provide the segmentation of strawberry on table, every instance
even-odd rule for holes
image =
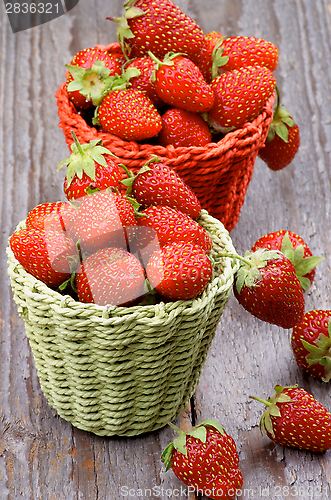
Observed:
[[[199,200],[193,192],[184,182],[175,170],[165,164],[157,157],[153,155],[138,172],[135,176],[132,176],[124,165],[128,178],[121,181],[127,188],[127,194],[132,194],[139,204],[143,207],[147,207],[153,205],[169,206],[189,215],[193,219],[197,219],[201,212],[201,206]]]
[[[261,433],[266,435],[274,442],[280,445],[298,448],[315,452],[323,452],[331,448],[331,415],[323,405],[316,400],[313,396],[303,389],[296,386],[288,387],[283,387],[276,384],[274,396],[265,400],[255,397],[249,397],[265,404],[266,410],[262,416],[260,422]]]
[[[261,112],[268,98],[273,94],[276,84],[275,77],[267,67],[257,66],[249,66],[223,73],[214,79],[211,84],[211,88],[215,96],[215,101],[213,106],[208,113],[208,124],[217,131],[225,133],[243,126],[245,122],[249,122],[256,118]]]
[[[193,59],[198,56],[203,40],[203,32],[196,22],[183,12],[170,0],[130,0],[125,3],[125,15],[120,18],[115,18],[109,17],[107,18],[120,24],[117,33],[117,37],[124,53],[131,58],[147,56],[148,51],[152,51],[156,56],[162,58],[167,52],[172,51],[184,53],[189,57]]]
[[[168,424],[180,435],[166,447],[162,454],[161,459],[165,466],[166,470],[172,469],[174,473],[186,486],[193,487],[196,492],[205,495],[214,500],[229,500],[240,494],[243,483],[242,475],[239,469],[239,461],[236,446],[233,439],[216,420],[209,419],[193,427],[191,431],[185,433],[172,424]]]
[[[67,166],[66,176],[64,182],[64,192],[68,200],[76,200],[86,195],[95,190],[104,190],[108,188],[118,188],[120,182],[122,177],[121,169],[115,161],[116,157],[106,148],[102,144],[102,140],[93,140],[85,144],[80,144],[75,133],[72,131],[74,141],[71,147],[72,152],[69,158],[62,160],[58,166],[58,172],[62,167]]]
[[[276,45],[266,40],[254,37],[237,36],[225,38],[222,43],[220,52],[218,56],[219,60],[218,66],[222,72],[227,71],[231,71],[246,66],[253,66],[255,65],[267,67],[272,72],[276,70],[278,63],[278,49]]]
[[[27,215],[25,223],[28,229],[33,228],[42,230],[69,231],[77,209],[67,202],[58,201],[56,202],[48,202],[40,204],[33,208]]]
[[[252,247],[251,251],[255,251],[259,248],[266,248],[270,250],[280,250],[293,264],[298,278],[304,291],[307,290],[313,282],[315,275],[315,269],[318,263],[325,259],[321,257],[314,257],[308,245],[299,235],[287,230],[280,230],[278,231],[269,233],[258,239]]]
[[[78,255],[74,242],[62,232],[51,230],[44,230],[33,228],[23,228],[14,232],[10,238],[10,247],[13,252],[16,259],[24,268],[29,273],[46,284],[51,287],[56,287],[69,278],[78,262]]]
[[[198,113],[194,113],[178,108],[170,108],[162,116],[162,128],[158,136],[158,143],[164,147],[171,145],[176,148],[181,147],[202,147],[212,142],[212,135],[207,123],[204,120]]]
[[[331,310],[313,310],[306,313],[301,320],[293,329],[291,339],[291,346],[298,366],[312,376],[320,379],[325,382],[329,382],[331,378],[331,340],[330,336],[331,330],[331,321],[330,323],[331,314]]]

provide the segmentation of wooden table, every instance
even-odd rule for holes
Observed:
[[[170,427],[138,438],[103,438],[75,429],[52,410],[42,394],[22,321],[13,302],[7,274],[5,250],[8,237],[30,209],[42,202],[64,199],[62,188],[62,175],[56,172],[58,162],[69,155],[59,124],[54,93],[64,79],[65,65],[81,49],[115,41],[115,25],[104,18],[122,13],[122,0],[80,0],[78,5],[67,14],[39,27],[12,34],[2,1],[0,5],[1,21],[0,55],[1,171],[0,207],[1,211],[1,302],[0,473],[0,500],[115,500],[146,498],[187,499],[187,491],[171,471],[163,474],[160,453],[174,436]],[[231,235],[238,252],[243,252],[265,233],[284,228],[299,233],[310,246],[314,254],[327,257],[318,267],[314,285],[306,294],[306,310],[330,308],[331,200],[331,170],[330,161],[331,139],[331,3],[326,0],[177,0],[177,5],[197,21],[205,32],[216,30],[225,36],[251,35],[275,42],[280,51],[279,66],[275,72],[283,103],[290,109],[301,129],[301,149],[292,164],[278,173],[271,172],[261,160],[257,160],[239,221]],[[276,384],[289,385],[297,383],[311,393],[331,411],[330,385],[304,375],[295,362],[289,342],[291,332],[259,321],[246,312],[231,296],[209,353],[194,399],[194,413],[189,409],[176,422],[184,428],[208,418],[216,418],[236,440],[244,482],[241,498],[299,499],[331,499],[331,454],[316,454],[277,446],[260,434],[258,423],[263,407],[248,396],[268,397]]]

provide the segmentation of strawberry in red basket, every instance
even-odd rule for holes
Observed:
[[[168,166],[154,155],[138,172],[135,176],[132,176],[125,166],[123,167],[129,177],[121,182],[127,187],[127,194],[132,194],[142,207],[147,207],[151,205],[156,205],[169,206],[189,215],[192,219],[197,219],[201,211],[201,206],[199,200],[193,192],[184,182],[174,169]]]
[[[158,251],[154,252],[147,264],[146,271],[150,285],[163,297],[170,300],[187,300],[195,298],[204,291],[211,279],[213,270],[210,260],[200,245],[188,242],[180,241],[174,241],[164,246]]]
[[[162,116],[162,128],[158,136],[158,143],[165,147],[171,144],[174,148],[183,147],[202,147],[212,142],[212,134],[207,124],[198,113],[194,113],[178,108],[170,108]]]
[[[161,247],[174,241],[191,242],[198,245],[203,249],[205,253],[209,254],[212,247],[212,241],[207,231],[189,216],[175,209],[165,206],[150,206],[141,212],[137,220],[138,227],[149,227],[155,230]]]
[[[281,230],[275,232],[269,233],[257,240],[251,249],[253,252],[259,248],[266,248],[270,250],[280,250],[293,264],[298,278],[304,291],[307,290],[313,282],[315,275],[315,269],[318,263],[325,259],[321,257],[314,257],[307,243],[298,235],[290,231]]]
[[[278,251],[261,248],[253,252],[246,252],[245,257],[241,257],[235,254],[231,255],[222,255],[241,259],[241,265],[235,277],[234,290],[234,295],[242,306],[253,315],[261,320],[287,329],[291,328],[301,320],[304,314],[304,309],[305,305],[302,288],[295,272],[295,268],[288,258]]]
[[[208,113],[208,124],[216,130],[224,133],[242,127],[245,122],[249,122],[256,118],[261,112],[268,98],[273,94],[276,83],[274,75],[268,68],[259,66],[249,66],[242,68],[227,72],[215,78],[211,83],[211,87],[215,95],[215,101],[213,107]]]
[[[126,250],[119,248],[102,248],[83,261],[77,272],[76,277],[77,293],[80,301],[86,303],[94,303],[103,306],[107,304],[121,306],[127,306],[133,303],[144,294],[145,276],[145,272],[138,259]]]
[[[331,310],[313,310],[306,313],[298,324],[293,328],[291,340],[291,344],[296,361],[299,367],[312,376],[320,379],[325,382],[329,382],[331,378],[331,340],[330,336],[331,330],[331,324],[330,320],[331,314]]]
[[[179,9],[171,0],[130,0],[125,3],[125,15],[120,18],[115,18],[109,17],[108,19],[119,23],[117,34],[118,39],[123,51],[131,58],[147,56],[148,51],[152,51],[156,56],[162,58],[167,52],[172,51],[184,53],[190,58],[194,58],[199,54],[201,45],[203,41],[203,32],[196,22]]]
[[[214,102],[214,94],[208,83],[204,79],[200,70],[189,58],[185,57],[180,54],[171,52],[166,54],[162,61],[158,59],[149,51],[150,56],[155,62],[155,70],[152,78],[155,83],[156,92],[163,101],[172,106],[181,108],[193,112],[202,113],[211,109]]]
[[[140,73],[139,75],[131,78],[130,81],[130,88],[132,89],[139,90],[145,94],[149,98],[156,108],[160,108],[164,104],[162,100],[158,95],[155,88],[155,82],[152,81],[151,77],[155,67],[155,63],[151,57],[147,56],[144,57],[136,58],[131,61],[126,67],[127,69],[132,68],[136,68]]]
[[[267,138],[264,147],[260,149],[258,155],[267,165],[271,170],[276,171],[281,170],[287,166],[292,162],[298,151],[300,146],[300,131],[299,127],[295,122],[287,110],[280,106],[280,95],[278,87],[276,86],[277,95],[278,99],[272,122],[270,126]]]
[[[207,496],[215,500],[229,500],[240,494],[243,483],[242,475],[239,469],[239,461],[236,446],[233,439],[216,420],[209,419],[193,427],[191,431],[185,433],[172,424],[168,424],[180,435],[166,447],[162,454],[161,459],[165,466],[166,470],[172,469],[174,473],[186,486],[193,487],[196,492]]]
[[[96,190],[104,190],[108,188],[118,188],[120,182],[122,177],[121,169],[115,161],[116,157],[106,148],[102,146],[102,140],[93,140],[85,144],[80,144],[75,133],[72,131],[74,142],[71,147],[72,151],[70,157],[61,161],[58,166],[58,172],[62,167],[67,166],[66,176],[64,182],[64,192],[68,200],[76,200]]]
[[[298,448],[315,452],[323,452],[331,448],[331,415],[324,406],[317,401],[314,397],[303,389],[296,386],[290,387],[283,387],[276,384],[274,396],[265,400],[255,397],[250,396],[256,400],[265,404],[266,410],[262,416],[260,422],[260,426],[261,432],[266,434],[274,442],[280,445]]]
[[[213,31],[204,35],[204,42],[201,48],[197,64],[204,77],[205,81],[209,83],[218,75],[218,69],[227,59],[223,61],[222,56],[223,50],[221,46],[224,39],[222,35],[218,32]]]
[[[76,213],[70,233],[75,241],[79,241],[82,252],[91,253],[103,247],[118,247],[126,249],[130,238],[136,226],[136,222],[134,209],[130,202],[121,194],[104,191],[100,191],[84,197]]]
[[[50,230],[44,230],[33,228],[23,228],[14,232],[10,238],[10,247],[13,252],[15,257],[27,272],[51,287],[56,287],[69,278],[74,269],[77,264],[78,256],[75,243],[62,232]]]
[[[66,80],[69,99],[73,102],[78,109],[85,109],[90,108],[99,104],[107,91],[113,79],[114,75],[118,75],[122,72],[117,58],[114,57],[106,51],[93,48],[89,48],[81,51],[76,54],[69,65],[66,65],[68,71]]]
[[[224,39],[221,46],[221,56],[222,58],[218,66],[223,72],[241,68],[241,67],[258,65],[267,67],[272,72],[276,70],[278,63],[278,48],[273,43],[266,40],[253,37],[237,36]]]
[[[32,228],[43,230],[69,231],[77,209],[67,202],[57,201],[59,202],[48,202],[40,204],[33,208],[28,214],[25,221],[27,229]]]

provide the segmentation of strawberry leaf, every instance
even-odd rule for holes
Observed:
[[[163,451],[161,455],[161,460],[165,465],[165,471],[169,470],[171,466],[171,458],[174,447],[173,443],[170,443]]]
[[[173,442],[173,445],[175,449],[186,456],[187,456],[186,439],[186,434],[183,432],[181,432],[178,437],[175,438]]]
[[[195,438],[200,440],[201,442],[205,443],[207,438],[207,432],[206,428],[202,425],[195,427],[190,431],[186,434],[188,435]]]
[[[289,134],[287,126],[282,122],[281,122],[275,126],[275,132],[284,142],[288,143],[288,136]]]

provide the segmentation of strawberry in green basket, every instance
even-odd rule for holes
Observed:
[[[207,124],[198,113],[194,113],[178,108],[170,108],[162,116],[162,128],[158,136],[158,143],[163,146],[171,145],[175,148],[182,147],[202,147],[212,142],[212,134]]]
[[[168,471],[171,467],[176,476],[187,486],[194,489],[198,493],[205,495],[214,500],[229,500],[240,494],[243,483],[242,475],[239,469],[239,461],[236,446],[233,439],[218,422],[210,419],[202,422],[194,427],[189,432],[185,433],[172,424],[168,424],[180,435],[166,447],[162,454],[161,459]]]
[[[46,284],[51,287],[56,287],[68,279],[76,266],[78,261],[78,256],[75,243],[62,232],[51,230],[44,230],[33,228],[23,228],[14,232],[10,238],[10,247],[13,252],[16,259],[24,268],[29,273]]]
[[[129,177],[121,182],[127,187],[127,194],[132,194],[142,207],[147,207],[153,205],[169,206],[189,215],[193,219],[197,219],[201,212],[201,206],[199,200],[193,192],[175,171],[175,170],[168,166],[157,157],[153,155],[138,172],[135,176],[132,176],[125,166],[123,167]]]
[[[330,336],[331,330],[331,324],[330,320],[331,314],[331,310],[313,310],[306,313],[298,324],[294,326],[291,339],[291,344],[297,365],[312,376],[327,382],[331,381],[331,340]]]
[[[26,218],[26,227],[44,230],[66,231],[70,230],[71,225],[77,209],[67,202],[57,201],[59,202],[47,202],[38,205],[29,212]]]
[[[61,161],[58,166],[58,172],[62,167],[67,166],[66,176],[64,182],[64,192],[68,200],[75,200],[84,196],[96,190],[104,190],[108,188],[118,188],[122,177],[121,169],[115,161],[116,157],[106,148],[102,146],[102,140],[93,140],[85,144],[80,144],[75,133],[72,131],[74,142],[71,147],[72,151],[70,157]]]

